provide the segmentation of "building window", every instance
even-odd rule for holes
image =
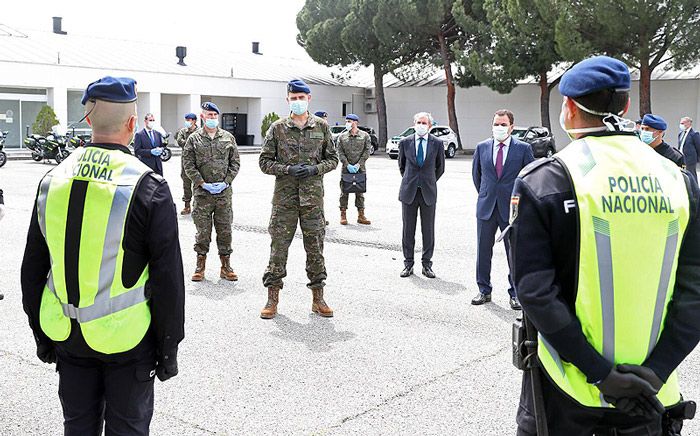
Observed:
[[[343,118],[349,114],[352,113],[352,103],[350,102],[343,102],[342,105],[342,114]]]

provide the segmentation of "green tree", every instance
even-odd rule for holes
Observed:
[[[456,91],[455,83],[474,85],[474,77],[467,73],[465,78],[454,77],[453,66],[459,53],[470,50],[477,45],[481,36],[482,22],[485,18],[480,0],[383,0],[380,5],[378,19],[382,26],[377,26],[378,36],[387,43],[398,38],[414,49],[420,55],[416,57],[418,62],[431,63],[444,69],[447,91],[448,123],[458,138],[458,148],[462,149],[455,103]],[[455,18],[456,14],[462,18],[459,23]],[[462,26],[469,22],[469,27]]]
[[[384,76],[402,65],[412,61],[412,52],[405,50],[406,45],[398,39],[392,38],[381,40],[377,37],[375,29],[383,24],[377,22],[377,12],[382,0],[354,0],[343,2],[332,0],[307,0],[297,17],[298,36],[297,41],[315,61],[328,66],[346,66],[361,65],[373,68],[374,83],[376,95],[380,146],[384,147],[387,142],[387,124],[386,105],[384,93]]]
[[[560,76],[553,78],[548,74],[552,68],[564,60],[556,50],[554,26],[557,20],[556,0],[485,0],[483,6],[490,25],[490,32],[482,32],[482,35],[490,35],[482,50],[473,50],[460,59],[460,64],[465,65],[480,82],[501,93],[510,93],[517,85],[518,81],[527,77],[536,77],[540,90],[540,115],[542,125],[551,130],[549,107],[551,89],[558,84]],[[464,21],[464,17],[457,15],[458,22]]]
[[[694,65],[700,55],[700,2],[696,0],[575,0],[568,2],[559,2],[560,12],[555,28],[556,41],[560,53],[567,58],[582,58],[594,52],[622,58],[627,64],[639,69],[639,116],[651,112],[651,77],[654,70],[663,66],[670,66],[677,69],[682,69]]]
[[[274,112],[270,112],[272,113],[269,113],[263,118],[261,128],[261,134],[262,138],[265,138],[269,129],[272,124],[273,123],[280,118],[279,115]]]
[[[54,111],[49,105],[44,105],[40,110],[32,126],[32,134],[44,135],[51,131],[51,129],[54,125],[59,124],[59,120],[58,120]]]

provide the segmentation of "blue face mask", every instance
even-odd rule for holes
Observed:
[[[210,129],[214,129],[218,127],[219,121],[218,119],[206,119],[205,122],[205,126]]]
[[[289,105],[290,107],[290,111],[296,115],[301,115],[307,112],[308,108],[308,101],[304,100],[294,100],[296,101],[291,101]]]
[[[640,130],[640,140],[649,145],[650,144],[656,140],[656,139],[653,134],[653,132],[649,131],[642,130],[641,132]]]
[[[187,128],[191,128],[193,124],[193,121],[189,121],[189,120],[184,122],[184,127]]]

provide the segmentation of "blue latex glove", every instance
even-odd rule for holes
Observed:
[[[358,173],[360,170],[360,165],[359,163],[354,165],[355,171],[355,173]]]
[[[212,184],[216,192],[213,193],[216,194],[223,192],[228,186],[229,185],[224,182],[218,182]]]
[[[218,193],[213,183],[205,183],[201,185],[202,188],[207,191],[211,194],[214,194]]]
[[[353,174],[358,172],[357,168],[354,165],[348,164],[347,167],[348,172]]]
[[[150,150],[150,153],[154,156],[160,156],[162,153],[162,149],[160,148],[154,148]]]

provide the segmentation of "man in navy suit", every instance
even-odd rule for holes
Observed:
[[[476,269],[476,276],[479,293],[472,301],[472,305],[480,305],[491,301],[492,286],[490,281],[492,256],[496,233],[499,228],[503,230],[508,226],[511,197],[516,177],[523,168],[534,160],[531,148],[528,144],[511,137],[514,120],[513,113],[508,110],[498,110],[494,116],[492,130],[493,138],[483,141],[477,145],[473,158],[472,173],[474,184],[478,192],[477,211],[477,241],[478,249]],[[520,305],[516,296],[510,273],[508,277],[510,285],[508,292],[510,296],[510,305],[513,310],[520,310]],[[510,248],[507,237],[504,241],[507,254]]]
[[[687,171],[697,180],[696,166],[700,156],[700,133],[696,131],[692,128],[692,119],[688,117],[683,117],[680,122],[680,128],[681,130],[678,137],[679,143],[679,149],[684,155],[684,159]]]
[[[428,133],[433,123],[432,116],[428,113],[422,112],[414,115],[414,124],[415,134],[404,138],[399,144],[398,164],[402,177],[399,196],[402,206],[403,228],[402,246],[404,257],[404,269],[401,273],[400,277],[408,277],[413,274],[415,237],[418,211],[420,211],[422,240],[422,274],[429,278],[436,278],[432,268],[432,257],[434,249],[434,226],[437,192],[437,180],[444,174],[445,159],[444,146],[441,140]]]
[[[134,139],[134,153],[139,159],[156,173],[162,176],[163,174],[162,162],[160,157],[163,149],[163,139],[161,133],[155,130],[155,118],[152,113],[147,113],[144,119],[145,123],[145,128],[136,133]]]

